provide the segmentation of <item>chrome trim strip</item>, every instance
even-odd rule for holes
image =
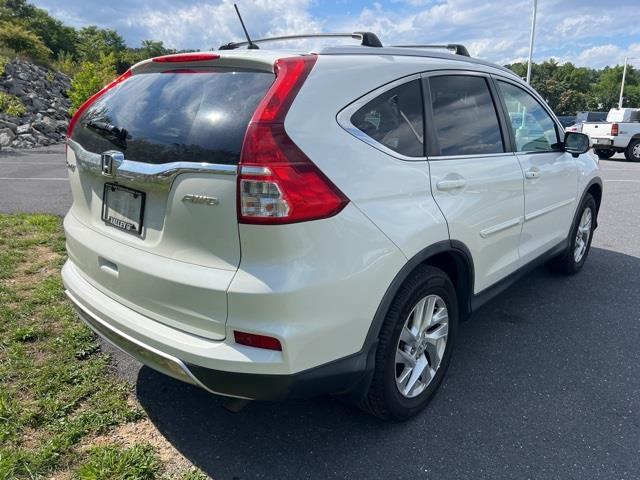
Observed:
[[[82,320],[98,335],[112,345],[128,355],[133,356],[133,354],[127,351],[123,346],[118,344],[116,340],[108,337],[99,330],[92,322],[96,322],[102,328],[108,331],[115,337],[132,344],[139,348],[174,364],[179,367],[187,378],[181,380],[189,382],[210,392],[218,395],[231,396],[216,392],[207,387],[194,376],[182,360],[141,342],[113,327],[85,308],[79,300],[67,289],[65,289],[65,294],[73,304]],[[245,397],[233,396],[236,398],[249,399]]]
[[[568,200],[563,201],[535,211],[525,216],[525,221],[529,221],[536,218],[549,213],[562,207],[571,204],[575,201],[575,197]]]
[[[421,75],[419,73],[406,76],[386,84],[367,94],[354,101],[338,113],[336,117],[338,124],[347,132],[355,137],[380,151],[398,159],[408,161],[423,161],[427,160],[426,156],[414,157],[408,156],[398,153],[373,139],[357,128],[351,122],[351,117],[361,107],[381,94],[391,89],[408,82],[420,79]]]
[[[486,238],[490,236],[505,230],[519,225],[523,223],[523,217],[517,217],[519,218],[512,219],[496,225],[484,229],[479,232],[482,238]]]
[[[481,154],[475,155],[476,154],[466,155],[443,155],[429,156],[429,160],[439,161],[444,160],[470,159],[481,158],[509,157],[515,156],[515,152],[502,152],[500,153],[485,154]]]
[[[237,165],[184,162],[174,162],[163,164],[151,164],[124,159],[121,163],[113,166],[112,179],[117,180],[125,180],[140,184],[154,184],[165,187],[169,187],[177,175],[185,173],[199,173],[223,175],[237,175],[238,169]],[[70,139],[66,141],[68,145],[75,153],[78,167],[82,170],[98,175],[102,175],[101,155],[86,150],[78,143]]]

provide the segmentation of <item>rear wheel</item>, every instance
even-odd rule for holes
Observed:
[[[567,249],[560,255],[552,259],[548,264],[549,268],[553,271],[568,275],[574,274],[581,270],[585,262],[590,249],[593,233],[595,226],[597,207],[594,199],[591,194],[587,194],[584,199],[580,207],[579,213],[570,232],[570,240]]]
[[[636,162],[640,161],[640,139],[636,139],[631,141],[625,150],[625,156],[628,161],[632,161]]]
[[[399,290],[387,314],[379,336],[374,375],[370,388],[361,407],[382,419],[405,420],[414,416],[424,409],[438,388],[447,369],[457,332],[458,316],[455,290],[448,276],[440,269],[425,265],[414,273]]]
[[[609,159],[616,153],[612,150],[600,149],[595,149],[594,147],[594,153],[601,159]]]

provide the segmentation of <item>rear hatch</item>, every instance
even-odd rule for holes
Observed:
[[[274,80],[273,58],[256,59],[240,56],[223,59],[212,53],[145,62],[133,68],[125,79],[101,94],[73,121],[67,154],[74,201],[70,214],[86,231],[67,232],[70,258],[90,283],[127,306],[154,319],[192,333],[215,339],[224,339],[227,311],[226,290],[240,262],[240,249],[236,205],[237,166],[246,129],[252,114]]]

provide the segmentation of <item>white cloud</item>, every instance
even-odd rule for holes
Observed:
[[[377,33],[385,44],[412,43],[465,43],[472,54],[499,63],[507,63],[527,58],[531,23],[532,0],[380,0],[358,9],[347,0],[339,8],[337,3],[323,0],[242,0],[241,9],[249,31],[254,37],[312,32],[348,31],[367,30]],[[163,40],[168,47],[208,49],[244,37],[230,0],[113,0],[97,9],[95,0],[34,0],[37,4],[46,7],[55,15],[76,25],[96,23],[102,27],[117,28],[133,46],[143,39]],[[640,41],[640,11],[637,0],[616,0],[614,12],[601,0],[539,0],[534,60],[540,61],[551,57],[591,66],[619,63]],[[279,47],[298,47],[294,42]],[[302,44],[306,49],[313,43]]]

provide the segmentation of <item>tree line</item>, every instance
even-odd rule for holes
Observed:
[[[167,48],[159,40],[144,40],[139,47],[134,48],[127,46],[123,38],[116,30],[100,28],[94,25],[76,29],[49,15],[45,10],[38,8],[24,0],[0,0],[0,56],[7,60],[16,55],[25,56],[37,61],[44,62],[72,77],[72,87],[70,92],[73,108],[77,108],[83,101],[132,65],[146,58],[178,52]],[[569,62],[561,64],[552,59],[532,65],[532,85],[547,102],[557,115],[572,115],[581,110],[606,111],[617,106],[622,74],[622,66],[617,66],[594,69],[576,66]],[[629,65],[626,78],[624,106],[640,107],[640,73]],[[521,77],[526,76],[526,63],[514,63],[506,66]]]

